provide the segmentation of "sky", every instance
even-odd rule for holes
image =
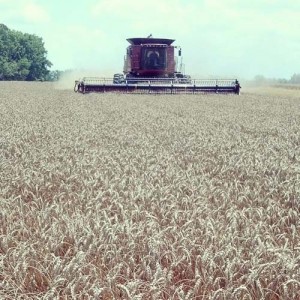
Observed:
[[[289,78],[295,73],[300,73],[300,0],[139,0],[84,0],[78,1],[56,0],[0,0],[0,21],[10,29],[32,34],[42,37],[48,58],[53,63],[52,70],[88,70],[106,76],[122,72],[125,52],[128,45],[127,38],[146,37],[151,33],[154,37],[175,39],[174,45],[182,47],[182,57],[186,73],[198,78],[211,77],[229,77],[249,79],[259,75],[269,78]]]

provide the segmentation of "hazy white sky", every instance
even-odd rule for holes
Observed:
[[[128,44],[126,39],[132,37],[147,37],[150,33],[155,37],[172,38],[176,40],[175,44],[182,47],[186,73],[200,77],[209,76],[233,76],[239,78],[251,78],[259,74],[269,77],[285,78],[289,79],[294,73],[300,73],[300,0],[138,0],[82,0],[78,1],[50,0],[0,0],[0,22],[13,29],[43,37],[49,60],[53,63],[52,69],[94,69],[105,74],[121,72],[123,67],[123,58]]]

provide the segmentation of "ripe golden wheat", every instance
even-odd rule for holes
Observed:
[[[0,299],[236,299],[300,299],[300,134],[300,98],[296,91],[288,96],[272,94],[246,93],[240,95],[176,95],[172,96],[100,94],[79,95],[67,90],[57,90],[49,83],[20,83],[0,82]]]

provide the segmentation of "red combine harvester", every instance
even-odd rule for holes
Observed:
[[[182,60],[179,62],[181,55],[181,48],[171,44],[176,40],[163,38],[153,38],[150,36],[146,38],[131,38],[126,40],[131,44],[127,48],[126,57],[125,55],[123,73],[115,74],[113,78],[85,77],[75,81],[74,91],[82,93],[95,92],[110,92],[133,93],[175,94],[182,93],[186,94],[207,93],[232,93],[239,94],[241,88],[237,79],[193,79],[182,72],[183,67]],[[175,55],[175,50],[178,50],[178,56]]]

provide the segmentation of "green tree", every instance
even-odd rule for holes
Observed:
[[[0,79],[5,80],[45,80],[49,73],[48,69],[53,64],[46,58],[47,53],[42,38],[35,35],[19,32],[20,31],[11,30],[3,24],[0,24]]]
[[[256,75],[254,78],[255,83],[258,84],[263,84],[267,82],[267,79],[262,75]]]
[[[298,84],[300,83],[300,73],[298,74],[294,73],[296,74],[293,74],[290,80],[291,83]]]
[[[64,71],[56,70],[52,70],[52,72],[51,70],[46,78],[47,81],[58,81],[65,72]]]

